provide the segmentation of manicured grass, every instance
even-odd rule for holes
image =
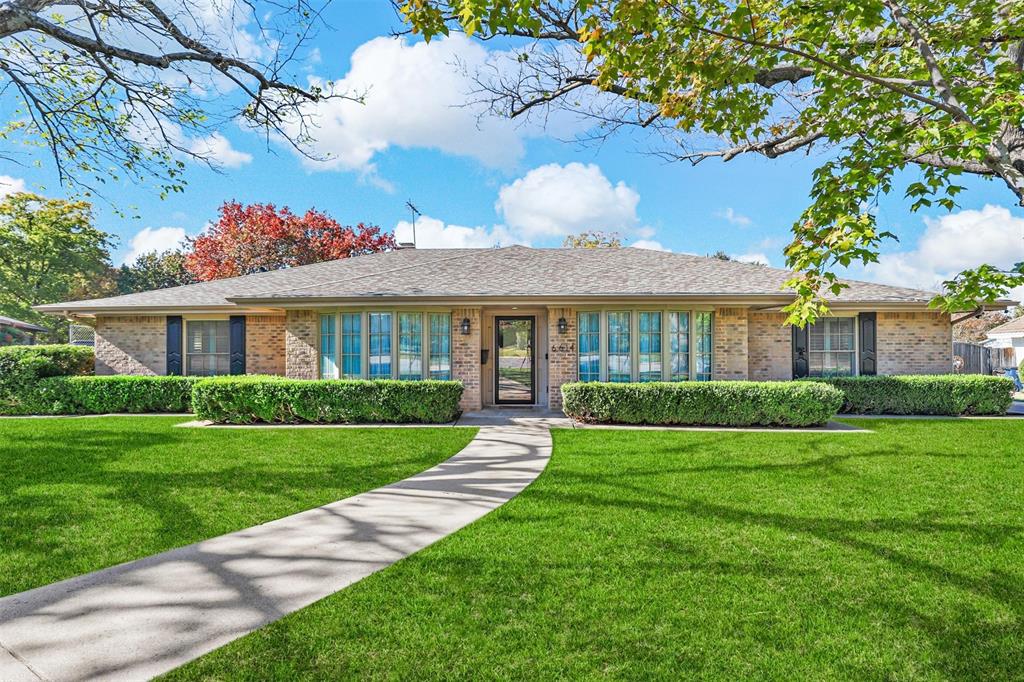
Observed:
[[[1024,421],[856,420],[875,434],[710,433],[588,430],[555,432],[554,458],[545,473],[519,497],[464,530],[370,578],[173,672],[177,680],[408,678],[534,679],[608,677],[647,679],[1006,679],[1020,677],[1024,662]]]
[[[13,593],[289,515],[399,480],[436,464],[463,448],[475,434],[475,429],[431,428],[379,429],[201,429],[173,427],[186,417],[102,417],[69,419],[0,419],[0,596]]]

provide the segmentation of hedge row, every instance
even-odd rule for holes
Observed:
[[[191,397],[193,388],[202,377],[160,376],[69,376],[40,379],[32,389],[24,392],[21,405],[22,413],[37,414],[177,413],[191,412]]]
[[[0,348],[0,414],[31,414],[34,410],[24,404],[33,397],[39,380],[50,377],[92,374],[94,363],[93,348],[60,344],[58,345],[14,346]]]
[[[338,380],[305,381],[270,377],[222,377],[199,382],[193,389],[192,406],[198,418],[219,423],[246,424],[259,422],[276,423],[441,423],[453,421],[459,416],[459,403],[463,389],[461,382],[454,381]]]
[[[835,415],[842,403],[842,394],[836,389],[821,383],[787,382],[712,381],[679,383],[571,383],[562,385],[563,409],[568,416],[583,422],[665,425],[754,426],[776,426],[799,427],[822,425]]]
[[[839,389],[844,397],[841,412],[851,414],[937,415],[957,416],[962,415],[1004,415],[1012,400],[1013,381],[1008,378],[982,375],[951,375],[868,376],[831,378],[810,380],[806,383],[828,384]]]

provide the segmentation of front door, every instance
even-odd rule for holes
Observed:
[[[495,347],[497,351],[495,366],[495,404],[534,404],[536,376],[534,352],[535,344],[535,318],[531,316],[497,316],[495,320]]]

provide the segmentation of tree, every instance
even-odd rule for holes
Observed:
[[[719,250],[715,252],[709,257],[716,259],[724,261],[730,261],[735,260],[723,250]]]
[[[599,231],[587,231],[572,235],[567,235],[563,242],[563,247],[578,248],[617,248],[621,247],[621,239],[618,233],[607,233]]]
[[[189,240],[190,251],[186,257],[185,267],[196,280],[204,281],[337,259],[395,248],[396,244],[391,233],[382,233],[379,227],[360,223],[354,227],[343,226],[324,213],[311,209],[301,216],[293,213],[286,207],[278,209],[272,204],[253,204],[244,206],[236,202],[227,202],[220,208],[218,221],[205,233]]]
[[[117,294],[125,294],[190,284],[196,281],[186,267],[186,254],[179,250],[169,250],[162,253],[152,252],[142,254],[131,265],[123,264],[117,270],[115,277]]]
[[[113,243],[112,236],[97,229],[92,224],[91,206],[87,202],[45,198],[29,193],[16,193],[0,201],[0,284],[0,313],[54,329],[58,328],[55,319],[31,310],[33,305],[68,300],[90,290],[94,281],[102,280],[109,267],[109,249]]]
[[[954,341],[973,343],[981,343],[987,340],[986,332],[1010,320],[1010,316],[1003,313],[994,311],[984,313],[958,323],[953,328],[953,335]]]
[[[1004,0],[817,0],[768,0],[752,3],[694,0],[580,0],[408,0],[400,8],[414,30],[430,37],[458,28],[485,38],[506,34],[529,39],[511,68],[496,67],[481,73],[479,97],[505,115],[528,117],[557,107],[591,115],[612,131],[632,126],[655,132],[668,142],[659,152],[666,158],[694,163],[753,154],[773,159],[792,153],[827,150],[814,174],[809,205],[793,226],[793,240],[785,250],[788,265],[799,273],[789,283],[798,296],[788,309],[792,323],[805,324],[828,309],[821,298],[844,287],[832,271],[840,266],[877,261],[881,241],[896,236],[878,223],[873,208],[881,194],[902,190],[916,210],[934,205],[953,210],[960,175],[971,174],[1001,181],[1017,202],[1024,206],[1024,3]],[[946,294],[932,302],[948,310],[974,307],[977,301],[990,302],[1024,281],[1024,263],[1006,272],[985,263],[946,282]],[[899,171],[917,169],[917,179]]]
[[[302,148],[308,137],[306,105],[326,97],[348,97],[328,87],[299,87],[290,66],[318,25],[320,11],[307,0],[210,0],[165,3],[165,8],[150,0],[6,0],[0,4],[0,92],[10,117],[0,128],[0,138],[7,143],[26,143],[47,148],[61,180],[91,192],[110,180],[139,181],[155,177],[163,192],[180,191],[185,157],[215,163],[209,133],[221,123],[231,119]],[[0,157],[16,160],[18,153],[12,145],[0,150]]]

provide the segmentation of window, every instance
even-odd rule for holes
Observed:
[[[430,349],[429,362],[429,378],[441,380],[451,380],[451,316],[447,313],[435,313],[429,315],[430,323],[430,332],[429,345]]]
[[[662,380],[662,317],[661,312],[639,312],[638,317],[638,347],[639,353],[638,358],[639,372],[638,377],[640,382],[658,381]]]
[[[362,374],[362,340],[361,336],[362,318],[361,313],[343,313],[341,316],[342,338],[341,356],[342,374],[344,378],[360,378]]]
[[[713,375],[712,366],[712,312],[696,312],[695,317],[695,344],[696,348],[695,361],[695,380],[700,381],[710,381]]]
[[[854,374],[855,332],[855,319],[851,317],[821,319],[809,327],[809,376],[848,376]]]
[[[600,381],[600,312],[580,312],[578,316],[578,364],[579,382]]]
[[[368,341],[369,351],[369,378],[392,378],[392,350],[391,346],[392,324],[392,314],[386,312],[368,313],[369,329]]]
[[[398,315],[399,331],[399,337],[398,341],[399,349],[399,379],[423,379],[423,316],[419,313],[402,313]]]
[[[320,319],[320,379],[338,379],[338,368],[336,362],[336,316],[332,314],[321,314]]]
[[[609,312],[607,316],[608,324],[608,349],[607,353],[608,371],[608,382],[631,382],[630,317],[630,312]]]
[[[670,371],[669,378],[673,381],[684,381],[689,379],[689,312],[669,312],[669,350],[670,354],[669,361]]]
[[[199,376],[208,376],[225,375],[230,373],[229,352],[229,324],[227,320],[211,320],[207,321],[186,321],[186,347],[187,362],[186,371],[188,375]]]

